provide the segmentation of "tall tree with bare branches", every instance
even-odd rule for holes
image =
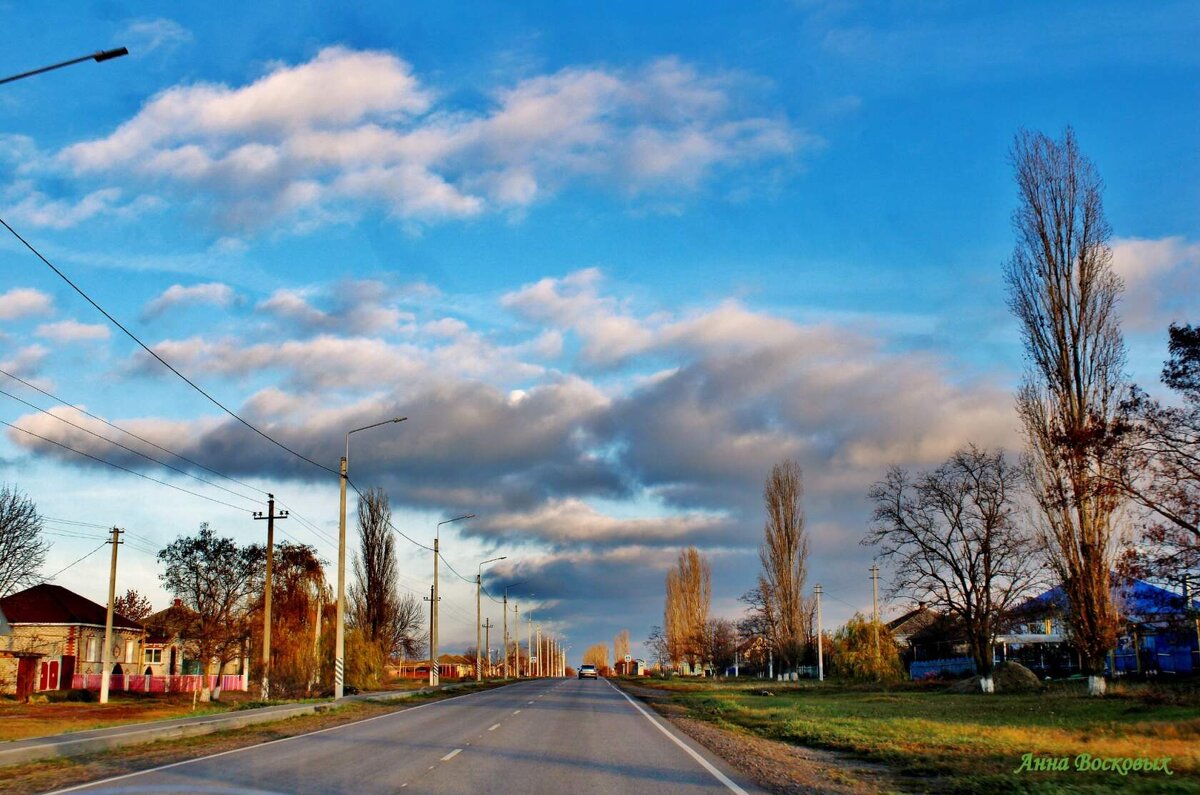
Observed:
[[[681,551],[675,568],[668,572],[666,579],[667,598],[664,614],[664,627],[669,655],[673,664],[688,663],[693,669],[704,661],[705,635],[711,601],[711,567],[695,547],[690,547]]]
[[[0,598],[23,588],[32,586],[40,582],[39,572],[51,544],[41,537],[42,520],[32,500],[14,488],[6,486],[0,489]]]
[[[1035,131],[1018,133],[1011,153],[1020,200],[1012,218],[1017,240],[1006,270],[1010,308],[1020,323],[1027,361],[1026,375],[1017,397],[1017,408],[1028,442],[1026,474],[1040,509],[1043,536],[1068,601],[1070,634],[1089,678],[1089,692],[1100,696],[1105,690],[1103,675],[1105,655],[1115,646],[1119,619],[1111,594],[1111,573],[1114,563],[1114,517],[1123,499],[1116,484],[1120,471],[1117,414],[1126,388],[1123,379],[1125,349],[1115,308],[1123,284],[1111,267],[1110,229],[1101,204],[1102,182],[1091,162],[1081,151],[1070,128],[1059,141]]]
[[[958,619],[964,630],[985,692],[992,692],[993,637],[1003,616],[1032,590],[1040,572],[1037,555],[1031,554],[1032,540],[1015,519],[1021,472],[1006,460],[1002,450],[986,451],[973,445],[956,452],[938,468],[914,475],[897,466],[871,488],[875,523],[863,542],[880,547],[880,556],[891,561],[894,571],[893,592],[934,606]]]
[[[802,505],[803,489],[802,471],[798,463],[790,459],[775,464],[764,485],[763,495],[767,518],[764,529],[764,539],[759,552],[761,567],[757,588],[746,596],[752,598],[751,607],[759,612],[757,622],[767,634],[767,640],[783,668],[794,668],[801,663],[812,625],[811,610],[803,591],[806,582],[809,545]]]
[[[140,623],[154,612],[151,601],[135,589],[127,589],[125,594],[116,598],[114,602],[114,613]]]
[[[387,494],[382,489],[371,489],[360,497],[358,505],[360,548],[354,559],[353,568],[357,582],[350,588],[349,601],[351,624],[363,632],[370,642],[377,644],[385,658],[416,657],[422,648],[423,611],[417,599],[411,595],[400,596],[394,538],[391,528],[391,511]]]
[[[628,629],[622,629],[614,636],[613,645],[613,656],[614,664],[623,661],[625,657],[630,654],[630,635]]]

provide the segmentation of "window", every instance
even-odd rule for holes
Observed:
[[[162,658],[162,649],[147,649],[145,652],[145,664],[161,664]]]
[[[85,661],[94,661],[98,660],[97,649],[98,645],[96,636],[91,636],[87,638]]]
[[[126,640],[125,645],[124,663],[132,663],[134,660],[134,649],[135,643],[131,640]]]

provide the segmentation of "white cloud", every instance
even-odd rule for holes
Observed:
[[[113,187],[103,188],[89,193],[76,201],[65,199],[52,199],[30,187],[31,183],[23,181],[5,191],[8,196],[21,195],[21,199],[7,208],[6,212],[9,216],[33,226],[56,229],[67,229],[101,215],[124,220],[136,217],[161,206],[160,200],[151,196],[140,196],[129,202],[122,201],[123,190]]]
[[[217,281],[187,286],[175,283],[145,305],[142,314],[142,319],[150,319],[158,317],[171,308],[183,305],[210,304],[222,308],[230,306],[236,300],[236,294],[229,285]]]
[[[52,298],[47,294],[32,288],[14,288],[0,294],[0,320],[14,320],[33,315],[44,315],[50,313],[52,306]]]
[[[85,324],[71,319],[53,323],[39,325],[35,333],[39,336],[61,343],[105,340],[109,338],[110,332],[107,326],[100,324]]]
[[[1123,323],[1129,330],[1163,335],[1170,322],[1195,322],[1200,285],[1200,243],[1176,236],[1157,239],[1116,239],[1113,245],[1113,267],[1124,280],[1126,289],[1120,304]]]
[[[136,57],[162,49],[171,49],[190,42],[193,38],[191,32],[173,20],[164,18],[134,20],[126,26],[119,37],[119,43],[129,47],[131,56]]]
[[[78,175],[136,174],[172,186],[180,197],[210,196],[221,206],[220,219],[233,227],[252,228],[283,220],[306,228],[338,219],[347,208],[378,205],[400,219],[428,221],[524,208],[571,181],[585,180],[610,185],[626,193],[693,191],[718,168],[739,168],[762,162],[786,160],[815,141],[778,116],[748,110],[754,82],[732,74],[706,75],[677,59],[665,59],[638,69],[571,68],[525,79],[493,93],[490,107],[468,113],[444,103],[418,81],[409,64],[388,53],[330,47],[305,64],[276,66],[260,79],[241,87],[207,84],[177,86],[160,93],[107,137],[74,144],[59,155]]]

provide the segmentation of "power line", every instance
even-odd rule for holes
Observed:
[[[249,510],[197,492],[170,483],[139,472],[79,450],[62,443],[25,429],[0,419],[0,424],[34,437],[77,454],[84,457],[169,488],[243,512],[252,513]]]
[[[0,369],[0,373],[45,396],[64,406],[68,406],[77,411],[108,426],[191,465],[249,489],[265,494],[266,492],[250,484],[222,473],[214,469],[162,446],[104,418],[77,406],[8,371]]]
[[[270,436],[230,409],[169,363],[111,315],[58,268],[1,217],[0,223],[24,246],[115,326],[161,364],[220,409],[259,436],[296,457],[331,474],[340,476],[340,473],[307,457]]]
[[[94,554],[108,544],[110,542],[106,540],[97,547],[62,569],[43,579],[43,582],[49,582],[71,568]]]
[[[257,502],[254,498],[249,497],[182,469],[155,458],[116,441],[103,436],[85,427],[53,413],[19,397],[0,389],[0,394],[77,429],[89,434],[94,437],[127,451],[144,459],[165,467],[177,473],[214,487],[241,499]]]

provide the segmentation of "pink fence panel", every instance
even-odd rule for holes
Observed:
[[[203,676],[197,675],[158,676],[133,675],[111,675],[109,687],[110,692],[189,693],[203,689],[206,678],[210,689],[214,689],[219,685],[223,690],[236,691],[245,691],[242,675]],[[75,673],[72,679],[71,687],[75,689],[100,690],[102,682],[102,673]]]

